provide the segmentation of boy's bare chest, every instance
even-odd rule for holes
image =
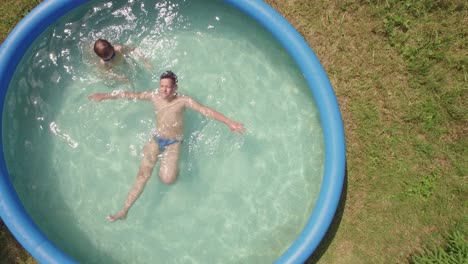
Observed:
[[[177,115],[183,113],[183,112],[185,108],[184,104],[181,100],[177,99],[169,102],[167,102],[161,99],[153,100],[153,104],[155,108],[157,114],[162,115],[160,114],[168,115],[166,114],[173,115]]]

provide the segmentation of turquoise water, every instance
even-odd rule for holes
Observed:
[[[94,1],[63,17],[36,40],[19,66],[9,87],[3,119],[4,154],[12,181],[27,211],[47,236],[67,253],[82,263],[271,263],[281,255],[296,239],[310,216],[319,192],[323,170],[324,148],[319,116],[309,89],[301,73],[287,53],[266,31],[245,15],[222,3],[209,0],[199,1]],[[89,102],[87,96],[92,93],[120,90],[144,91],[158,87],[158,75],[169,68],[179,75],[179,92],[186,94],[244,124],[248,132],[243,135],[234,134],[222,124],[187,110],[185,114],[185,134],[178,181],[172,186],[163,185],[155,173],[125,222],[109,223],[104,218],[120,208],[137,173],[141,151],[155,125],[154,112],[151,103],[120,100]],[[136,55],[128,56],[126,65],[117,68],[116,73],[125,75],[132,81],[125,85],[97,71],[91,45],[101,36],[114,43],[138,47],[152,63],[154,70],[148,71]]]

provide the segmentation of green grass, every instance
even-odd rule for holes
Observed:
[[[0,4],[0,12],[1,16],[0,25],[0,45],[8,34],[19,21],[22,18],[34,7],[42,1],[39,0],[2,0]]]
[[[331,227],[336,231],[307,263],[430,263],[424,259],[452,252],[454,245],[454,235],[465,237],[468,230],[468,123],[467,95],[468,67],[467,41],[468,27],[468,2],[461,0],[266,0],[295,26],[314,50],[327,72],[337,95],[344,121],[347,146],[347,189],[341,220]],[[0,3],[2,38],[36,1],[8,1]],[[0,228],[0,254],[5,254],[4,246],[21,259],[25,255],[4,228]],[[10,263],[24,263],[11,257]],[[466,241],[460,244],[466,247]]]
[[[422,252],[415,255],[411,257],[410,262],[412,264],[463,264],[467,263],[468,257],[468,242],[465,237],[465,235],[460,232],[454,232],[449,235],[447,240],[444,246],[433,247],[424,249]]]

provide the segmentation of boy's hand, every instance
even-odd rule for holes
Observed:
[[[230,131],[238,133],[243,133],[245,132],[245,128],[244,125],[235,121],[231,121],[228,123],[228,127],[232,130]]]

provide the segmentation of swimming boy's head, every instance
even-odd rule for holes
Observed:
[[[177,82],[178,82],[176,74],[171,71],[165,71],[160,77],[160,83],[159,92],[160,96],[164,99],[167,99],[173,95],[175,95],[175,92],[177,88]]]
[[[176,85],[177,85],[178,79],[175,73],[169,70],[167,71],[166,71],[160,76],[160,80],[167,79],[168,79],[172,80],[173,84]]]
[[[113,47],[107,40],[103,39],[99,39],[95,42],[94,47],[94,51],[99,57],[105,61],[111,60],[114,55],[114,49]]]

